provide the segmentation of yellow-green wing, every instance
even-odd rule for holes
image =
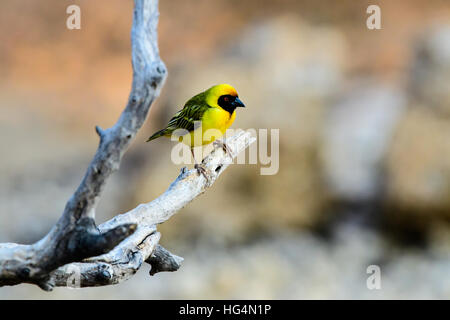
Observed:
[[[192,131],[196,129],[200,126],[200,122],[205,112],[209,107],[205,101],[204,93],[195,96],[188,101],[185,105],[182,110],[178,111],[174,116],[169,122],[166,128],[157,132],[150,137],[147,141],[150,141],[157,138],[161,136],[170,136],[175,130],[180,129],[184,129],[188,131]]]

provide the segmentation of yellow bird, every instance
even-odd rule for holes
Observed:
[[[216,142],[234,122],[236,115],[236,107],[246,107],[238,96],[237,92],[231,85],[225,84],[220,84],[212,87],[201,93],[196,95],[187,101],[182,109],[174,115],[165,128],[153,134],[146,142],[150,141],[162,136],[171,137],[172,135],[176,136],[178,140],[190,146],[195,163],[195,158],[193,148],[197,146],[202,146],[214,142],[223,147],[224,151],[230,154],[230,150],[224,143]],[[205,175],[205,170],[196,163],[195,168]]]

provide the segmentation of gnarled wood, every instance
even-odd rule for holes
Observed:
[[[175,255],[158,245],[160,235],[156,230],[157,225],[167,220],[180,209],[205,191],[233,161],[230,157],[219,145],[203,160],[202,164],[206,170],[208,178],[198,174],[197,170],[188,170],[184,167],[176,179],[163,194],[151,202],[143,204],[128,212],[117,216],[95,228],[95,210],[107,180],[114,171],[118,170],[122,156],[147,117],[150,106],[157,97],[166,77],[166,68],[160,59],[157,44],[158,0],[135,0],[133,25],[131,34],[132,44],[133,82],[127,106],[114,126],[106,130],[96,127],[100,142],[96,153],[79,187],[67,203],[62,216],[52,229],[43,239],[32,245],[24,245],[9,243],[0,244],[0,286],[24,283],[35,283],[45,290],[50,290],[55,286],[70,286],[83,287],[115,284],[130,278],[140,268],[144,261],[152,265],[151,275],[163,271],[174,271],[178,269],[183,259]],[[227,140],[228,147],[232,149],[234,156],[247,148],[255,139],[247,132],[242,131]]]
[[[232,162],[230,156],[224,152],[222,147],[218,146],[203,160],[202,164],[206,169],[208,180],[194,169],[190,170],[183,168],[179,175],[164,193],[153,201],[140,205],[128,212],[117,216],[98,227],[101,232],[106,232],[124,224],[134,224],[138,226],[136,231],[111,251],[100,256],[86,259],[82,262],[66,265],[51,273],[47,283],[51,286],[71,286],[73,281],[82,287],[116,284],[130,278],[141,266],[144,260],[152,265],[151,275],[163,271],[177,271],[183,259],[157,245],[161,235],[156,230],[156,225],[166,221],[182,208],[209,188]],[[228,147],[232,149],[235,156],[246,148],[256,140],[249,132],[241,131],[226,140]]]
[[[95,210],[101,194],[108,179],[114,171],[118,170],[122,156],[145,120],[151,105],[158,95],[167,73],[164,63],[160,60],[157,42],[158,0],[135,0],[133,25],[131,34],[132,46],[133,82],[127,106],[114,126],[106,130],[97,127],[97,132],[101,138],[96,154],[91,162],[79,187],[66,204],[63,214],[51,231],[40,241],[31,245],[0,244],[0,285],[11,285],[23,282],[35,283],[49,289],[46,285],[49,272],[62,265],[85,258],[107,252],[135,231],[136,224],[125,224],[100,235],[94,227]]]

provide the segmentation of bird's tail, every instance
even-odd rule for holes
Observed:
[[[159,131],[158,131],[151,136],[150,136],[146,142],[152,141],[153,140],[162,136],[165,136],[167,132],[167,129],[163,129]]]

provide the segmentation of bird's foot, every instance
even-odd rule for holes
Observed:
[[[229,146],[225,143],[219,140],[217,140],[213,142],[213,145],[216,147],[221,147],[226,154],[232,159],[233,159],[233,152]]]
[[[195,164],[194,167],[197,171],[199,175],[202,174],[205,178],[207,182],[207,184],[210,184],[210,178],[207,172],[207,169],[200,164]]]

